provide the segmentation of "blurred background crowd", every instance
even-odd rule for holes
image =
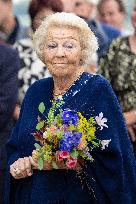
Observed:
[[[28,13],[28,8],[30,0],[13,0],[13,6],[14,14],[19,17],[19,18],[24,25],[29,25],[30,23],[30,19]],[[126,8],[127,14],[126,18],[125,19],[125,23],[126,27],[132,29],[132,28],[130,20],[130,14],[132,10],[134,4],[134,0],[123,0],[124,3]],[[97,2],[99,1],[97,0],[96,0]]]
[[[31,39],[34,31],[36,30],[44,18],[53,13],[65,11],[66,12],[72,12],[84,19],[97,37],[99,45],[98,52],[91,56],[90,59],[86,65],[86,71],[90,73],[97,73],[102,75],[109,80],[117,96],[123,111],[130,138],[133,145],[134,153],[136,152],[136,80],[136,0],[12,0],[0,0],[0,204],[2,203],[4,177],[6,162],[5,145],[17,120],[18,120],[21,106],[26,92],[29,86],[35,81],[44,77],[49,77],[50,75],[47,68],[44,65],[38,58],[33,48],[33,44]]]

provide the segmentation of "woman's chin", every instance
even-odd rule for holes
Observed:
[[[59,77],[63,77],[69,75],[67,76],[71,75],[72,75],[73,72],[69,70],[71,69],[65,68],[60,67],[58,68],[57,66],[56,68],[50,71],[51,70],[49,70],[52,75],[52,76]]]
[[[52,74],[54,77],[61,77],[59,78],[64,77],[71,75],[70,74],[67,70],[66,73],[63,69],[63,71],[58,71]]]

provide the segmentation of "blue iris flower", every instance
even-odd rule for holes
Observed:
[[[62,120],[63,120],[65,124],[69,125],[74,124],[72,125],[76,125],[78,121],[78,116],[76,112],[77,111],[72,110],[68,108],[66,110],[65,108],[62,114]]]
[[[76,132],[77,131],[74,131],[70,132],[65,132],[62,139],[61,139],[59,143],[60,151],[66,151],[71,152],[73,148],[77,147],[80,142],[80,138],[82,137],[82,133]]]

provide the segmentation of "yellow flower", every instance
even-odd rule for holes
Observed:
[[[39,151],[37,150],[33,150],[32,155],[33,160],[37,161],[40,155]]]
[[[86,141],[91,142],[94,138],[95,140],[95,133],[96,129],[93,117],[89,118],[91,119],[87,121],[87,119],[80,113],[78,113],[79,119],[77,130],[77,131],[81,132],[83,136],[86,140]]]

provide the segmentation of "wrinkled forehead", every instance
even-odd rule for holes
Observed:
[[[58,39],[62,39],[69,38],[77,40],[79,40],[79,32],[77,28],[76,27],[66,26],[52,26],[48,28],[47,32],[47,36],[48,40],[49,38],[56,39],[54,38]]]

